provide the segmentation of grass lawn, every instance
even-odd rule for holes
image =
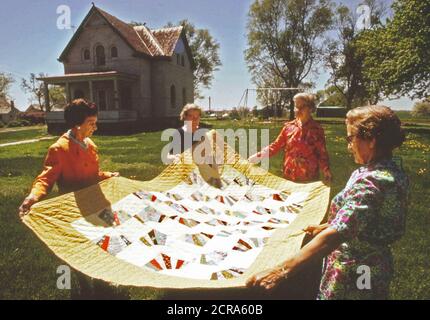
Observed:
[[[0,148],[0,217],[1,221],[0,244],[0,299],[69,299],[70,291],[56,289],[56,268],[63,263],[26,227],[21,223],[17,215],[17,208],[29,191],[34,177],[40,172],[47,149],[54,141],[40,141],[40,142]],[[430,237],[428,230],[430,223],[429,205],[430,193],[430,158],[430,132],[426,130],[422,132],[409,131],[407,142],[397,154],[403,158],[403,165],[411,180],[410,207],[407,222],[406,235],[393,246],[396,271],[391,290],[391,299],[430,299],[430,261],[429,257]],[[122,176],[139,180],[150,180],[161,172],[164,167],[160,159],[160,152],[165,143],[160,140],[160,131],[126,136],[97,136],[93,139],[99,148],[101,168],[112,171],[119,171]],[[352,171],[357,167],[348,153],[344,142],[345,126],[340,123],[324,123],[328,148],[334,179],[331,192],[333,196],[343,188]],[[283,122],[269,124],[222,121],[209,122],[215,128],[268,128],[272,140],[279,132]],[[38,128],[19,132],[0,132],[0,144],[13,141],[30,139],[46,135],[46,129]],[[132,299],[155,299],[164,297],[163,290],[120,287],[118,291]],[[282,155],[280,154],[270,160],[270,172],[280,176]],[[57,194],[55,187],[51,197]]]
[[[0,144],[4,144],[7,143],[40,138],[51,136],[47,133],[46,126],[32,126],[30,127],[14,128],[0,129]]]

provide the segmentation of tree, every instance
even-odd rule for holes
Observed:
[[[2,72],[0,72],[0,98],[4,98],[5,99],[9,97],[9,93],[10,87],[15,81],[13,77],[9,74]]]
[[[416,102],[413,107],[412,114],[413,117],[421,118],[424,117],[430,117],[430,100],[424,100],[422,101]]]
[[[233,108],[232,111],[231,110],[229,117],[230,115],[230,119],[235,120],[240,120],[241,118],[240,114],[237,108]]]
[[[60,108],[67,104],[66,96],[65,92],[65,88],[61,86],[53,86],[49,88],[50,104],[50,109],[55,108],[53,107],[58,107]]]
[[[49,95],[50,101],[49,106],[49,110],[45,110],[45,98],[44,85],[43,81],[36,79],[39,78],[45,77],[48,75],[40,72],[37,76],[33,72],[28,79],[22,79],[21,84],[21,88],[27,93],[32,94],[28,102],[33,103],[35,99],[42,111],[50,111],[53,107],[58,106],[62,106],[66,104],[66,100],[64,88],[59,86],[53,86],[49,88]]]
[[[346,104],[345,96],[342,92],[343,88],[339,89],[334,86],[330,86],[324,90],[319,90],[317,93],[317,99],[320,103],[321,106],[345,106]]]
[[[333,86],[330,88],[336,90],[344,98],[336,101],[338,103],[342,101],[342,105],[345,105],[347,109],[351,109],[354,99],[364,95],[364,86],[362,72],[362,57],[357,52],[355,41],[358,31],[356,28],[356,22],[354,16],[346,6],[341,5],[336,9],[335,26],[337,33],[337,39],[329,42],[328,47],[328,51],[326,57],[326,65],[330,71],[330,76],[329,83]]]
[[[194,99],[202,99],[205,97],[200,94],[203,88],[210,89],[214,76],[214,72],[217,71],[222,64],[220,59],[219,52],[220,45],[211,35],[208,29],[198,29],[186,19],[179,22],[179,25],[183,26],[188,41],[195,65],[193,72],[194,92]],[[167,25],[172,27],[172,24]]]
[[[259,75],[264,74],[268,77],[279,77],[283,82],[284,87],[299,87],[321,59],[324,46],[324,38],[326,33],[332,25],[332,2],[328,0],[256,0],[251,6],[248,16],[248,46],[245,52],[245,57],[254,82],[258,82]],[[293,103],[292,101],[293,93],[289,92],[290,106],[290,119],[294,117]]]
[[[256,118],[259,116],[259,112],[257,106],[255,105],[252,109],[252,116]]]
[[[364,31],[359,40],[361,51],[365,57],[364,64],[365,75],[380,87],[385,97],[406,95],[412,98],[424,98],[430,96],[430,53],[430,2],[419,0],[395,0],[392,6],[393,10],[393,18],[387,21],[386,26]]]
[[[341,5],[336,8],[336,15],[334,24],[334,28],[336,32],[336,39],[329,41],[327,54],[325,59],[326,65],[330,71],[330,76],[329,83],[343,96],[344,104],[347,109],[363,104],[366,100],[375,103],[380,99],[380,91],[378,86],[369,79],[363,75],[364,63],[365,55],[361,52],[357,43],[361,30],[358,26],[358,17],[345,6]],[[378,0],[366,0],[362,2],[370,8],[370,27],[382,26],[382,19],[386,12],[386,8],[384,4]]]
[[[45,105],[44,104],[44,85],[43,81],[37,80],[37,78],[47,76],[43,73],[39,73],[37,77],[35,73],[30,73],[30,77],[27,79],[22,79],[21,83],[21,87],[24,91],[25,92],[31,94],[31,96],[29,100],[30,103],[33,103],[35,99],[36,100],[42,111],[50,111],[48,110],[44,110]]]
[[[262,90],[256,91],[257,99],[263,107],[269,106],[279,108],[283,107],[289,99],[289,95],[288,91]],[[255,76],[254,80],[258,88],[279,88],[285,86],[283,80],[279,76],[268,73],[262,73]],[[277,113],[282,113],[282,110],[277,110]]]

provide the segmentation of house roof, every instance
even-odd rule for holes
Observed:
[[[142,55],[148,57],[172,57],[176,45],[180,38],[184,39],[185,46],[193,67],[194,63],[185,35],[184,37],[183,26],[171,28],[166,28],[154,30],[151,30],[145,26],[133,26],[120,20],[112,15],[93,5],[93,6],[86,16],[68,44],[61,54],[58,60],[63,62],[68,52],[81,33],[85,24],[94,13],[98,13],[112,28],[138,55]]]
[[[30,104],[26,110],[25,109],[25,113],[42,112],[43,112],[41,107],[38,105]]]
[[[152,30],[152,33],[162,47],[163,51],[165,55],[172,56],[177,42],[181,36],[182,30],[183,32],[183,28],[184,27],[180,26],[179,27],[175,27],[167,28]]]

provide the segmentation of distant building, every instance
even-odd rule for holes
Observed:
[[[194,61],[182,26],[169,28],[151,29],[145,26],[132,26],[93,5],[74,35],[58,59],[64,66],[64,75],[44,77],[39,79],[45,82],[45,93],[48,92],[48,85],[59,85],[65,88],[67,101],[78,98],[84,98],[96,103],[99,111],[98,118],[99,127],[144,130],[158,121],[177,119],[184,104],[194,101],[193,72]],[[55,111],[45,114],[49,130],[64,126],[63,111]],[[45,103],[49,106],[49,97]]]
[[[37,112],[43,112],[42,107],[39,105],[30,104],[26,110],[23,112],[26,113],[31,114]]]
[[[339,117],[343,118],[346,117],[347,110],[345,107],[335,106],[323,106],[319,105],[316,109],[316,116],[319,117]]]
[[[31,104],[25,111],[20,113],[19,116],[20,119],[26,120],[34,124],[39,124],[45,123],[45,113],[40,105],[37,105]]]
[[[12,121],[16,120],[20,112],[14,105],[14,101],[9,101],[4,97],[0,97],[0,120],[3,124],[7,124]]]

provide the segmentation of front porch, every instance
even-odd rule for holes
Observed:
[[[74,99],[82,98],[95,103],[98,109],[98,115],[99,123],[107,123],[130,122],[136,121],[138,117],[137,111],[138,103],[133,97],[135,96],[133,88],[138,81],[138,77],[133,75],[122,73],[115,71],[110,71],[106,72],[99,72],[89,73],[71,74],[60,76],[43,77],[38,79],[44,81],[45,97],[45,109],[49,110],[50,101],[49,98],[49,85],[56,85],[63,86],[65,90],[67,104]],[[64,116],[63,111],[52,111],[46,113],[46,120],[48,124],[53,123],[64,123]]]

